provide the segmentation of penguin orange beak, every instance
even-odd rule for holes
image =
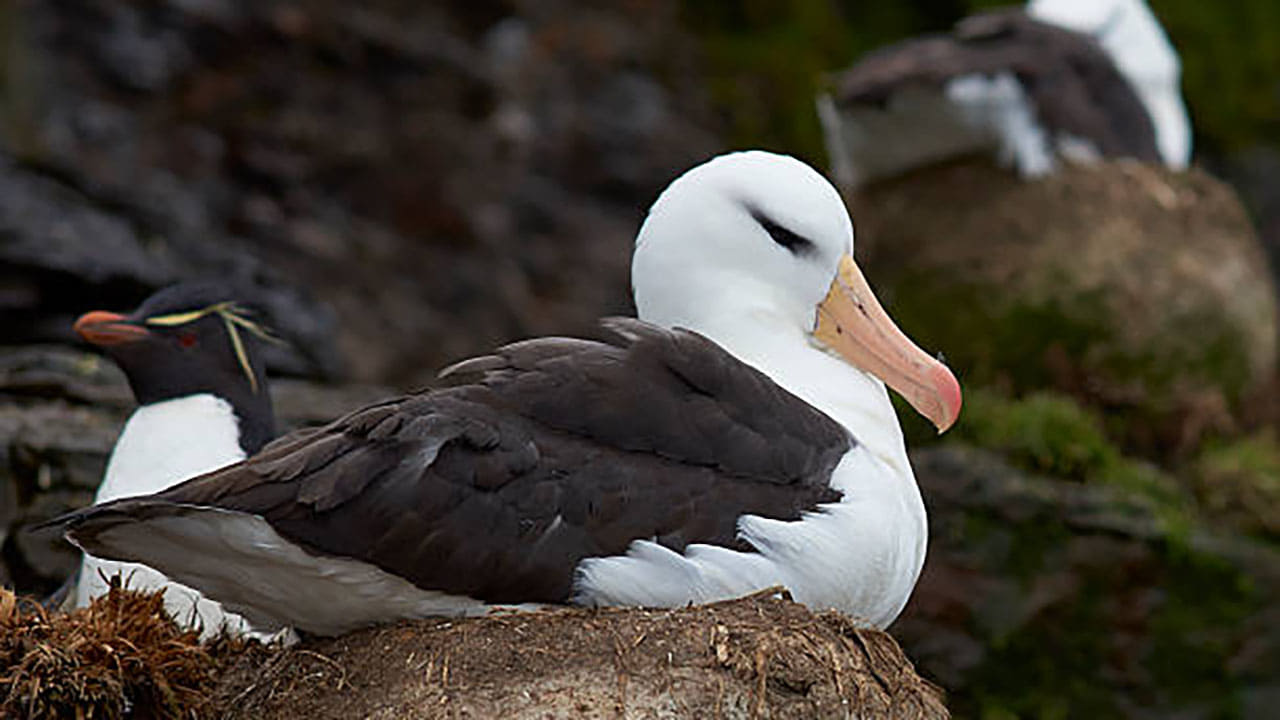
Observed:
[[[140,326],[130,323],[125,316],[105,311],[93,311],[82,315],[73,325],[73,330],[89,343],[100,346],[113,346],[137,341],[150,336],[149,331]]]

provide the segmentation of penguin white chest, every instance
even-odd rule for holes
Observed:
[[[181,481],[244,459],[245,454],[239,443],[239,423],[230,403],[211,394],[199,394],[140,406],[130,417],[111,454],[103,482],[95,498],[96,503],[131,496],[161,491]]]

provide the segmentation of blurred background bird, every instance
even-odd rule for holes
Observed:
[[[1026,178],[1050,173],[1062,158],[1084,163],[1102,157],[1126,157],[1185,170],[1191,157],[1191,131],[1180,88],[1180,60],[1144,0],[1035,0],[1026,7],[986,12],[961,19],[951,32],[913,38],[874,51],[837,76],[833,93],[820,95],[818,109],[835,176],[848,187],[895,176],[923,166],[985,152]]]

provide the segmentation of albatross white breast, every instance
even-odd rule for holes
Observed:
[[[944,431],[960,413],[960,387],[947,368],[910,342],[883,312],[853,260],[853,228],[840,196],[821,175],[795,159],[759,151],[718,157],[680,176],[655,202],[636,240],[632,272],[639,319],[606,320],[609,341],[543,338],[516,343],[446,369],[443,387],[365,407],[317,431],[285,437],[246,461],[153,495],[94,507],[65,518],[70,539],[97,555],[152,563],[263,626],[289,625],[323,635],[404,617],[478,613],[499,605],[546,604],[678,606],[733,597],[780,583],[812,608],[835,608],[883,628],[898,615],[913,589],[925,556],[927,522],[886,384]]]

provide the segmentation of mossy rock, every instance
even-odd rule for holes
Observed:
[[[1019,469],[1060,479],[1108,486],[1142,498],[1168,531],[1185,525],[1196,510],[1193,499],[1175,478],[1147,462],[1125,455],[1106,434],[1102,417],[1068,396],[1046,391],[1038,391],[1021,398],[1010,398],[989,389],[980,387],[968,391],[964,416],[945,439],[947,443],[960,442],[999,452],[1006,461]]]
[[[1162,519],[1163,508],[1146,496],[1106,484],[1067,482],[1015,468],[993,453],[953,444],[912,452],[912,461],[930,512],[929,554],[922,577],[902,618],[890,628],[923,673],[948,688],[951,707],[957,718],[1028,718],[1255,718],[1272,717],[1280,687],[1275,670],[1280,664],[1280,606],[1274,602],[1280,587],[1280,556],[1273,545],[1219,533],[1193,519],[1185,527],[1172,527]]]
[[[882,298],[900,325],[926,346],[942,351],[965,384],[994,385],[1015,394],[1050,386],[1108,410],[1127,411],[1120,435],[1142,447],[1186,447],[1208,431],[1228,429],[1240,401],[1270,378],[1276,366],[1277,302],[1264,253],[1234,192],[1200,171],[1177,173],[1128,162],[1066,167],[1046,179],[1028,182],[977,160],[930,168],[864,189],[850,201],[858,230],[859,253]]]
[[[1118,462],[1121,455],[1105,435],[1100,419],[1068,397],[1040,391],[1015,401],[985,388],[975,388],[966,393],[964,414],[946,439],[967,441],[977,446],[999,451],[1012,463],[1026,470],[1066,479],[1083,480]]]
[[[1268,428],[1251,436],[1230,442],[1213,443],[1199,456],[1193,466],[1193,486],[1200,503],[1208,514],[1245,532],[1274,541],[1280,541],[1280,446],[1273,428]]]

